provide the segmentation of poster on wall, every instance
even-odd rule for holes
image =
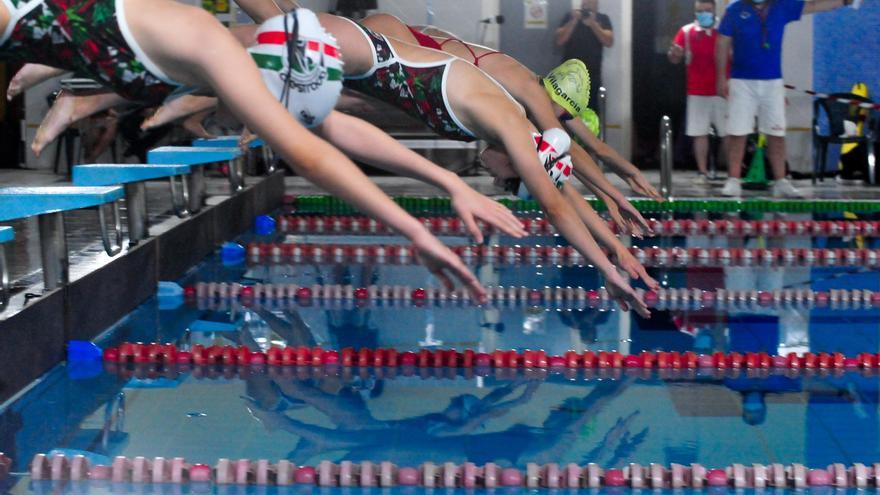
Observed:
[[[524,24],[525,29],[547,29],[548,25],[547,0],[523,0],[524,6]]]

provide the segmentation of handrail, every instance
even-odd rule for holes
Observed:
[[[178,176],[172,176],[169,177],[173,208],[176,215],[180,218],[185,218],[190,216],[189,204],[190,198],[190,193],[186,178],[184,175]],[[178,187],[177,178],[181,181]]]
[[[0,247],[0,314],[8,307],[8,305],[10,298],[10,286],[8,265],[7,264],[5,254],[5,250],[1,244]]]
[[[228,169],[230,185],[233,193],[235,193],[243,189],[244,185],[244,170],[246,158],[244,155],[239,155],[228,162]]]
[[[111,242],[110,235],[107,228],[106,221],[106,215],[104,209],[108,204],[103,204],[98,206],[98,213],[102,239],[105,252],[110,256],[115,256],[121,252],[123,245],[123,236],[121,218],[118,201],[114,201],[112,204],[113,219],[115,239],[115,245]]]

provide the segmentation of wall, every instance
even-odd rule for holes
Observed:
[[[631,19],[637,10],[634,6],[643,1],[655,1],[651,0],[600,0],[600,10],[609,16],[615,33],[615,41],[613,47],[605,51],[603,61],[603,82],[608,92],[607,122],[608,130],[607,142],[627,158],[631,157],[632,137],[632,24]]]
[[[786,147],[788,164],[791,170],[802,172],[812,172],[812,136],[811,132],[812,112],[812,99],[809,95],[789,90],[786,94],[786,106],[787,128]],[[807,16],[798,22],[790,23],[787,27],[783,47],[783,76],[786,83],[801,88],[813,88],[813,78],[811,69],[813,62],[813,16]]]
[[[813,74],[816,90],[824,92],[849,92],[854,82],[865,82],[876,99],[880,92],[880,66],[877,62],[880,49],[880,4],[876,1],[866,1],[860,10],[842,9],[814,16],[814,29],[816,42],[813,48]]]
[[[528,67],[537,74],[546,74],[561,62],[562,52],[555,48],[555,31],[559,26],[566,14],[571,11],[571,0],[547,0],[548,24],[548,29],[524,29],[524,22],[525,12],[523,0],[501,0],[501,14],[505,16],[505,21],[500,30],[500,49],[518,60]]]
[[[405,23],[419,25],[430,24],[452,32],[465,40],[479,42],[480,25],[477,20],[490,16],[483,14],[485,4],[495,4],[496,8],[491,10],[497,11],[497,1],[449,0],[378,0],[379,11],[395,15],[401,18]]]

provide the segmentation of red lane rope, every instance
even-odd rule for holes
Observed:
[[[390,285],[359,287],[348,285],[323,285],[301,286],[293,284],[259,284],[248,286],[235,283],[210,283],[200,282],[184,289],[185,296],[208,309],[230,299],[238,300],[244,305],[255,305],[260,301],[289,301],[308,306],[313,300],[337,302],[351,301],[361,306],[380,301],[386,301],[393,305],[431,305],[461,304],[471,299],[467,289],[459,288],[449,291],[444,288],[412,288],[408,286]],[[880,292],[856,289],[833,289],[829,291],[814,291],[810,289],[780,289],[772,291],[717,289],[713,291],[683,288],[661,288],[657,291],[636,289],[637,293],[648,306],[667,309],[755,309],[759,307],[774,308],[797,308],[866,309],[880,307]],[[578,287],[546,287],[542,289],[519,287],[486,287],[488,305],[572,305],[580,307],[604,308],[614,306],[606,289],[586,289]]]
[[[375,487],[418,486],[430,488],[494,488],[499,487],[579,489],[609,487],[650,488],[655,489],[721,487],[744,488],[798,488],[831,486],[863,488],[880,487],[880,465],[867,466],[857,463],[851,465],[833,464],[823,469],[810,469],[800,464],[735,464],[721,468],[711,469],[695,463],[690,465],[632,464],[622,469],[603,469],[594,463],[585,465],[550,463],[544,464],[528,463],[525,469],[505,468],[489,462],[481,466],[468,462],[423,463],[414,467],[399,466],[387,461],[378,463],[342,461],[338,463],[323,460],[315,466],[298,466],[284,459],[274,464],[268,460],[219,459],[215,466],[187,463],[184,458],[115,457],[111,466],[91,465],[82,455],[69,458],[59,454],[51,457],[38,453],[31,462],[29,473],[32,480],[74,481],[97,480],[119,483],[210,483],[218,485],[296,485],[330,487]]]
[[[864,236],[875,237],[880,235],[880,222],[870,221],[833,221],[733,220],[663,220],[649,219],[648,223],[655,236],[689,236],[700,235],[738,237],[749,236],[780,236],[796,235],[820,237],[841,237]],[[281,215],[276,219],[280,232],[295,234],[388,234],[392,231],[375,220],[361,216],[311,216]],[[423,223],[432,233],[440,235],[468,235],[464,225],[457,217],[432,216],[420,218]],[[520,218],[525,228],[532,235],[556,235],[555,228],[544,218]],[[495,232],[490,227],[480,222],[481,230]],[[613,221],[607,224],[615,233],[619,233]]]
[[[880,249],[826,248],[691,248],[633,247],[628,250],[645,266],[744,266],[761,265],[818,266],[880,266]],[[270,262],[277,263],[371,262],[410,265],[418,264],[411,245],[279,243],[249,243],[246,249],[248,260],[252,263]],[[492,263],[516,265],[552,264],[557,265],[581,265],[585,263],[583,256],[571,246],[534,246],[470,245],[466,246],[451,246],[450,249],[467,263]]]
[[[776,376],[791,378],[806,378],[830,376],[838,377],[845,373],[856,373],[864,377],[876,377],[880,371],[879,367],[807,368],[788,367],[782,368],[718,368],[708,367],[686,368],[647,368],[643,367],[597,368],[550,367],[544,368],[498,368],[486,366],[468,368],[436,367],[423,367],[403,365],[397,367],[379,366],[341,366],[337,364],[315,366],[279,365],[281,366],[225,364],[198,365],[169,363],[121,363],[108,361],[104,363],[104,371],[123,379],[151,379],[164,378],[175,381],[184,373],[196,379],[246,379],[255,375],[265,375],[273,379],[304,381],[331,378],[350,380],[356,377],[362,378],[391,379],[417,377],[423,380],[454,380],[458,379],[473,380],[479,377],[493,377],[499,380],[517,380],[544,381],[559,377],[567,382],[601,380],[616,380],[633,378],[683,381],[707,378],[715,380],[744,378],[753,379],[766,379]],[[805,362],[819,362],[818,356]],[[677,362],[672,358],[669,364]]]
[[[424,368],[468,368],[481,367],[504,368],[555,368],[596,369],[619,368],[678,369],[712,368],[717,369],[872,369],[880,366],[880,354],[864,352],[850,358],[841,353],[790,353],[785,356],[774,356],[759,352],[698,354],[691,352],[642,352],[637,355],[624,355],[616,351],[569,351],[560,356],[548,356],[544,350],[498,350],[487,352],[470,349],[459,351],[455,349],[422,349],[417,352],[402,352],[395,349],[345,348],[340,351],[307,346],[291,347],[273,347],[264,352],[251,350],[244,346],[210,346],[194,345],[190,350],[180,350],[173,344],[150,343],[124,343],[117,347],[108,347],[103,352],[104,361],[114,363],[159,363],[203,366],[208,365],[315,366],[339,365],[345,367],[387,367],[410,366]]]

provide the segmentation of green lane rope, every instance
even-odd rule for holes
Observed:
[[[758,199],[736,200],[704,199],[681,199],[662,202],[646,199],[635,199],[630,201],[642,214],[671,213],[693,213],[697,212],[720,213],[835,213],[850,212],[860,214],[880,213],[880,201],[852,200],[778,200]],[[298,212],[344,215],[354,214],[358,211],[343,201],[331,196],[315,196],[296,196],[295,207]],[[395,197],[394,201],[410,213],[417,214],[429,213],[434,214],[452,213],[450,198]],[[540,207],[536,200],[504,199],[498,200],[513,211],[519,213],[540,213]],[[606,211],[605,204],[596,199],[587,200],[598,211]]]

